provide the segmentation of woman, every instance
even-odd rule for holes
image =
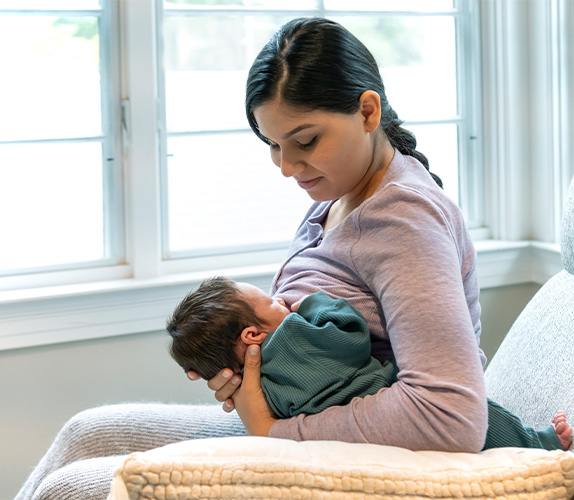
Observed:
[[[255,133],[270,146],[272,159],[286,177],[292,177],[315,201],[293,240],[289,254],[275,278],[272,291],[289,304],[319,289],[334,297],[348,299],[368,320],[374,356],[383,361],[394,357],[399,367],[398,381],[389,388],[343,407],[332,407],[319,414],[278,421],[270,411],[259,385],[258,349],[246,357],[244,379],[239,390],[240,377],[227,369],[208,382],[227,411],[236,408],[245,428],[234,413],[225,416],[208,407],[149,405],[113,406],[83,412],[69,421],[16,499],[83,498],[106,498],[113,470],[125,453],[148,449],[183,439],[246,433],[296,439],[330,439],[388,444],[414,449],[478,452],[483,448],[487,424],[487,407],[482,371],[485,359],[478,345],[480,330],[476,255],[459,209],[440,189],[440,180],[428,173],[428,160],[416,150],[416,138],[404,129],[386,99],[383,83],[372,55],[353,35],[336,23],[323,19],[298,19],[284,25],[258,55],[248,77],[246,103],[248,119]]]
[[[248,76],[246,102],[248,119],[253,130],[270,147],[272,159],[286,177],[293,177],[315,202],[296,234],[287,259],[275,279],[272,291],[290,304],[303,295],[321,290],[337,298],[347,298],[369,321],[373,355],[383,361],[394,356],[400,370],[396,384],[372,397],[357,400],[349,406],[332,408],[319,415],[277,421],[270,415],[264,424],[257,417],[266,406],[257,385],[245,384],[233,400],[249,433],[296,439],[335,439],[385,444],[409,448],[457,451],[480,451],[486,429],[486,400],[482,377],[483,354],[477,346],[480,332],[478,293],[474,250],[459,209],[440,189],[440,180],[428,174],[426,158],[415,150],[416,140],[405,130],[387,101],[377,65],[368,50],[346,30],[328,19],[294,20],[282,28],[257,57]],[[221,376],[210,382],[219,399],[227,399],[235,387],[227,388]]]

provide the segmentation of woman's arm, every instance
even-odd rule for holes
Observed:
[[[440,207],[416,191],[390,186],[391,192],[380,199],[367,202],[356,218],[362,234],[354,247],[352,257],[357,272],[380,301],[385,318],[388,333],[399,369],[398,382],[374,395],[355,399],[347,406],[330,408],[317,415],[296,417],[274,423],[269,436],[296,439],[336,439],[355,442],[368,442],[420,449],[474,452],[482,448],[487,426],[486,398],[481,363],[461,277],[461,249],[457,245],[461,235],[453,233],[459,230]]]
[[[261,387],[260,377],[261,363],[261,355],[259,346],[253,344],[246,352],[243,381],[240,375],[234,374],[230,369],[225,369],[217,375],[208,381],[208,387],[215,391],[215,399],[223,403],[223,411],[230,412],[236,409],[248,433],[257,436],[268,436],[271,426],[278,420],[267,402]],[[195,372],[191,371],[186,375],[193,381],[201,379]]]

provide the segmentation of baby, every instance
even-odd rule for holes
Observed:
[[[390,360],[382,364],[370,355],[370,338],[366,319],[348,302],[341,299],[336,300],[321,292],[306,296],[288,308],[282,299],[269,296],[253,285],[218,277],[205,281],[178,305],[167,325],[167,330],[171,336],[170,354],[186,372],[192,370],[205,379],[210,379],[226,367],[238,373],[242,370],[248,345],[261,344],[261,385],[270,406],[279,418],[287,418],[303,413],[318,413],[331,406],[348,404],[354,397],[368,397],[396,381],[397,368]],[[493,401],[488,400],[489,424],[485,448],[510,446],[568,450],[572,444],[572,430],[567,423],[563,412],[558,412],[547,429],[539,431],[524,427],[517,417]]]

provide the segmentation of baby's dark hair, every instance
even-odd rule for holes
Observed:
[[[260,326],[261,322],[255,313],[253,307],[242,298],[240,291],[233,280],[223,277],[215,277],[206,280],[194,291],[188,294],[175,309],[172,316],[167,323],[166,328],[171,337],[170,353],[172,357],[186,372],[193,370],[204,379],[210,379],[226,367],[236,372],[240,371],[242,364],[235,352],[235,347],[243,329],[248,326]]]

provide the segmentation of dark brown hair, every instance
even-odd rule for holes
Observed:
[[[290,21],[279,29],[259,53],[252,65],[247,80],[245,101],[247,118],[251,128],[260,139],[269,144],[269,140],[261,134],[253,112],[257,107],[277,97],[287,104],[306,110],[322,110],[353,115],[359,108],[360,96],[368,89],[378,93],[381,99],[381,118],[380,125],[392,145],[403,154],[417,158],[429,171],[429,162],[425,155],[418,151],[416,138],[412,132],[402,127],[402,122],[388,101],[377,63],[366,46],[345,28],[334,21],[322,18],[298,18]],[[442,187],[442,181],[437,175],[430,173],[436,183]]]
[[[193,370],[204,379],[210,379],[226,367],[236,372],[241,370],[242,364],[235,352],[235,347],[243,329],[249,326],[260,326],[261,322],[255,313],[253,307],[243,299],[235,281],[222,277],[215,277],[204,281],[197,289],[186,296],[175,309],[172,316],[167,323],[166,328],[171,337],[170,353],[173,358],[186,372]]]

